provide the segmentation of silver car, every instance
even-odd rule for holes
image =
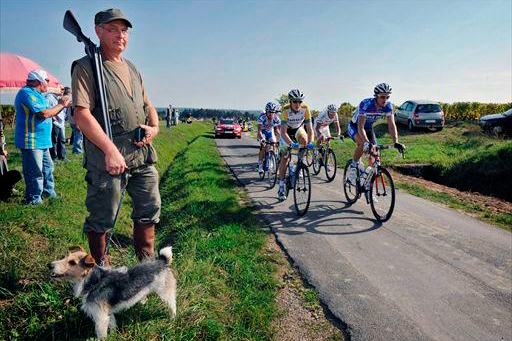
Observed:
[[[445,123],[444,114],[440,105],[438,102],[422,100],[410,100],[403,103],[400,107],[396,109],[395,116],[395,122],[407,125],[410,131],[412,131],[417,128],[434,128],[437,132],[443,129]]]

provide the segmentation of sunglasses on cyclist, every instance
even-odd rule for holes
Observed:
[[[388,95],[379,95],[376,97],[383,99],[381,98],[388,99],[391,97]]]
[[[303,102],[301,101],[294,101],[296,100],[292,101],[292,103],[297,103],[295,104],[299,103],[299,104]]]

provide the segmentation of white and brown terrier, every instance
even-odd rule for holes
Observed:
[[[52,277],[66,279],[74,283],[74,295],[82,299],[82,310],[94,320],[97,338],[102,339],[107,338],[107,329],[114,330],[116,326],[115,313],[128,308],[145,298],[149,294],[154,292],[169,306],[172,316],[176,316],[176,280],[169,266],[172,261],[172,247],[166,247],[161,249],[157,258],[144,261],[130,268],[125,267],[111,268],[112,269],[97,266],[92,256],[86,253],[82,247],[74,247],[64,259],[52,262],[48,264]]]

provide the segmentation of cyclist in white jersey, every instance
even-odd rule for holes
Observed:
[[[265,142],[276,142],[279,137],[280,139],[280,129],[281,121],[277,115],[279,108],[276,104],[272,102],[268,102],[265,107],[265,112],[262,112],[258,118],[257,122],[258,124],[258,130],[257,139],[260,143],[260,147],[258,165],[258,172],[263,174],[263,158],[265,154],[265,149],[263,146]]]
[[[354,152],[351,166],[348,173],[348,180],[355,185],[356,171],[356,167],[358,167],[360,158],[364,152],[375,151],[374,147],[377,143],[376,137],[372,127],[375,121],[385,116],[387,117],[388,130],[394,142],[394,145],[402,154],[405,148],[403,144],[398,143],[398,132],[392,114],[392,104],[388,102],[392,89],[387,83],[381,83],[374,87],[374,97],[365,99],[361,102],[359,106],[354,110],[352,119],[348,124],[348,135],[358,144]]]
[[[338,108],[333,104],[329,104],[326,109],[322,111],[314,121],[314,130],[317,136],[317,141],[316,139],[317,146],[320,146],[324,139],[331,137],[330,130],[330,124],[334,123],[336,131],[337,137],[341,137],[341,131],[338,117],[337,112]]]

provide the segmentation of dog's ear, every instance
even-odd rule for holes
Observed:
[[[69,251],[71,252],[75,252],[80,251],[85,252],[85,251],[82,246],[76,245],[78,246],[73,246],[69,247]]]
[[[89,254],[83,259],[85,267],[94,267],[96,263],[95,262],[94,258],[90,255]]]

